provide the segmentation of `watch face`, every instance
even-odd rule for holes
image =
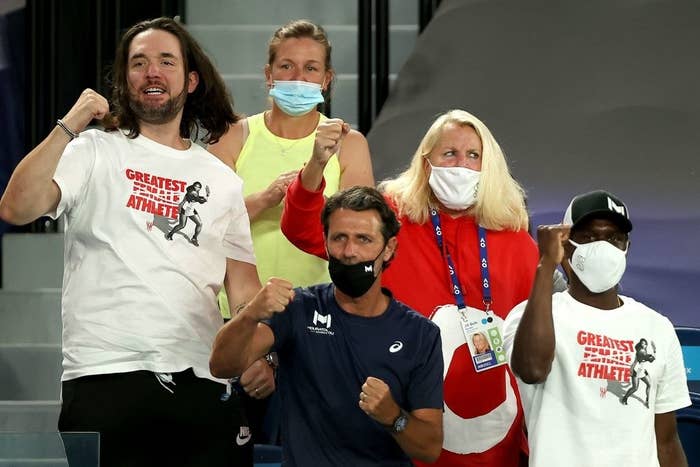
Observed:
[[[408,420],[408,418],[406,414],[402,412],[399,417],[398,416],[394,423],[393,427],[395,432],[398,433],[403,432],[406,427]]]

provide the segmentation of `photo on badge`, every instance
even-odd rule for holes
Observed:
[[[476,372],[479,372],[506,363],[506,358],[501,335],[497,326],[491,326],[489,327],[483,327],[475,332],[471,333],[467,342]]]

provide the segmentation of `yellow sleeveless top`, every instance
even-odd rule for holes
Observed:
[[[264,112],[247,118],[249,133],[236,163],[236,172],[243,180],[243,192],[244,196],[265,190],[281,173],[296,170],[301,170],[312,154],[315,137],[315,131],[302,139],[287,139],[276,136],[267,128],[264,119]],[[251,223],[251,232],[257,263],[257,269],[262,285],[272,276],[288,279],[295,287],[330,282],[326,261],[305,253],[293,246],[280,231],[280,224],[283,202],[264,211]],[[337,155],[332,155],[324,171],[326,184],[324,195],[328,197],[339,190],[340,182],[340,167]],[[327,118],[321,114],[319,122]]]

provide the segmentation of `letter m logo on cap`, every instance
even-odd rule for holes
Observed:
[[[616,204],[609,196],[607,199],[608,203],[608,207],[611,211],[616,212],[626,217],[627,217],[627,213],[625,211],[625,206]]]

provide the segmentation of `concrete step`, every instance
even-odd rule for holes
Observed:
[[[38,401],[0,401],[0,432],[20,432],[33,433],[56,432],[61,405],[60,400]]]
[[[60,379],[62,372],[62,357],[60,345],[44,344],[0,344],[0,400],[28,401],[35,400],[58,400],[60,396]]]
[[[58,458],[51,457],[47,458],[36,458],[32,457],[28,458],[12,458],[0,457],[0,467],[70,467],[67,461],[64,457]]]
[[[27,467],[25,466],[58,467],[67,467],[68,465],[65,455],[64,445],[60,435],[57,431],[52,433],[0,433],[0,466]]]
[[[0,342],[4,344],[61,344],[61,289],[40,289],[29,291],[0,290]]]
[[[221,74],[256,74],[261,82],[264,82],[263,70],[267,60],[267,42],[276,28],[272,25],[194,25],[187,27],[214,60]],[[333,47],[332,54],[332,62],[336,73],[356,73],[358,58],[357,25],[330,25],[325,28]],[[390,50],[390,73],[397,73],[413,49],[417,38],[417,25],[396,25],[390,26],[389,46]]]
[[[3,281],[2,288],[6,290],[27,290],[49,288],[61,288],[63,271],[63,233],[31,233],[29,234],[3,234],[2,239],[2,263]]]
[[[66,452],[70,453],[71,467],[97,467],[99,463],[99,433],[78,432],[60,433],[54,431],[42,433],[0,433],[0,467],[10,466],[15,467],[48,467],[67,467]]]
[[[0,467],[69,467],[68,461],[63,457],[58,458],[56,457],[38,458],[34,457],[14,458],[0,457]]]
[[[356,24],[358,19],[357,2],[344,0],[262,0],[253,2],[249,0],[209,0],[205,3],[198,0],[188,0],[186,6],[188,24],[192,25],[205,24],[272,24],[278,27],[293,19],[306,18],[324,26],[328,24]],[[390,0],[389,5],[390,22],[394,24],[418,24],[418,3],[414,0]],[[271,28],[270,35],[275,30]]]

